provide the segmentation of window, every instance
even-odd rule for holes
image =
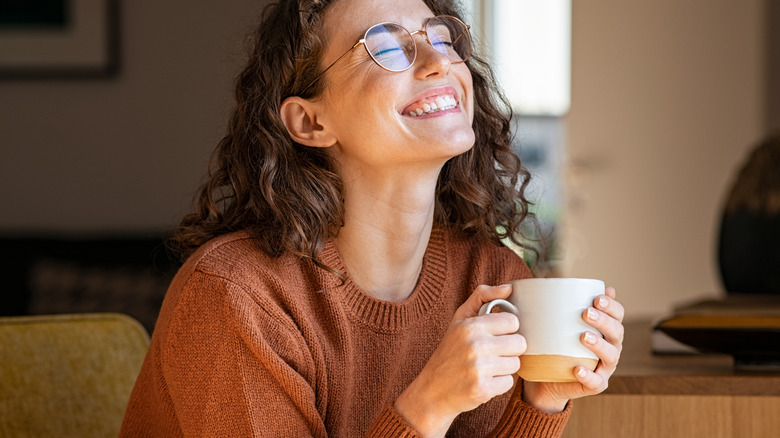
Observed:
[[[536,268],[540,274],[555,270],[557,228],[563,203],[562,183],[565,152],[565,126],[563,118],[570,107],[571,47],[571,0],[472,0],[463,2],[471,24],[479,53],[491,61],[499,83],[510,101],[514,112],[515,148],[533,175],[529,196],[535,204],[533,209],[539,218],[543,235],[547,236],[547,252]]]
[[[476,38],[488,52],[483,54],[492,60],[498,79],[516,111],[520,114],[562,116],[568,111],[570,102],[571,16],[571,0],[472,0],[465,4]]]

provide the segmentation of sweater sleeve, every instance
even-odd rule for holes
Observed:
[[[522,401],[521,397],[522,389],[522,382],[518,379],[518,386],[495,430],[488,435],[489,438],[556,438],[561,436],[571,414],[572,403],[570,400],[563,412],[552,414],[545,413]],[[378,421],[374,423],[368,436],[377,437],[391,437],[418,438],[419,436],[391,406],[386,407]]]
[[[258,304],[244,289],[228,280],[195,271],[174,310],[161,352],[162,373],[171,398],[175,414],[184,436],[328,437],[325,397],[318,397],[318,373],[311,356],[310,348],[290,318],[279,307]],[[416,437],[415,432],[389,407],[381,412],[365,437]]]
[[[184,436],[305,436],[326,437],[325,426],[317,410],[315,393],[307,378],[312,376],[311,363],[307,361],[302,340],[286,326],[283,315],[273,315],[257,303],[239,286],[228,280],[196,271],[189,279],[170,316],[170,323],[160,347],[161,370],[179,424]]]
[[[553,438],[561,436],[571,414],[573,404],[571,400],[562,412],[551,414],[540,411],[522,400],[522,385],[523,381],[518,379],[514,391],[505,411],[496,428],[489,436],[493,438],[504,437],[527,438]]]

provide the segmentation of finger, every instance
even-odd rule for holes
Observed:
[[[490,392],[495,396],[506,393],[507,392],[514,387],[515,381],[512,375],[515,373],[510,373],[505,375],[499,375],[495,377],[491,380],[490,388]]]
[[[592,307],[585,310],[583,314],[583,317],[587,323],[597,329],[609,343],[621,347],[624,339],[624,327],[619,321],[610,315]]]
[[[607,378],[596,372],[591,371],[584,367],[580,366],[575,368],[575,377],[586,390],[592,394],[601,393],[607,386]]]
[[[519,370],[521,366],[521,358],[517,356],[502,357],[500,356],[480,357],[473,361],[468,363],[467,368],[470,367],[473,371],[472,375],[476,382],[482,381],[483,385],[490,378],[507,375],[511,376]]]
[[[625,315],[625,311],[623,306],[618,301],[611,297],[607,294],[603,295],[600,295],[594,299],[593,303],[594,307],[608,314],[617,320],[622,322]]]
[[[516,334],[506,334],[508,335],[497,336],[493,338],[493,342],[491,353],[497,356],[510,357],[515,357],[520,356],[526,352],[527,348],[527,344],[525,339],[522,335]]]
[[[581,340],[584,345],[598,356],[601,362],[600,366],[607,369],[606,370],[611,374],[615,369],[619,360],[620,354],[620,349],[616,346],[608,342],[594,333],[586,330],[581,336]]]
[[[491,372],[494,377],[505,376],[512,376],[519,371],[521,365],[521,361],[520,357],[516,356],[511,356],[509,357],[499,357],[494,360],[494,366],[490,368],[489,372]]]
[[[492,313],[477,317],[478,322],[484,325],[484,330],[488,333],[494,336],[513,334],[519,330],[519,321],[516,315],[506,312],[501,312],[499,313]]]
[[[455,319],[461,320],[466,318],[473,317],[477,315],[482,305],[495,299],[503,299],[508,298],[512,291],[512,287],[509,283],[504,285],[494,286],[480,285],[475,290],[456,312]]]

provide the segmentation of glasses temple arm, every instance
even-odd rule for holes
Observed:
[[[361,39],[339,57],[314,78],[299,94],[302,95],[313,85],[332,67],[339,61],[361,44],[365,44],[365,39]]]
[[[469,31],[470,27],[469,25],[466,25],[466,27],[460,34],[453,42],[452,44],[454,45],[455,44]]]

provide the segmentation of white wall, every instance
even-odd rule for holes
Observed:
[[[731,179],[748,151],[765,133],[764,98],[764,37],[763,0],[667,0],[645,1],[591,0],[573,3],[572,107],[568,119],[569,161],[568,178],[570,203],[565,226],[566,252],[565,275],[601,277],[616,288],[631,317],[661,316],[679,302],[720,295],[722,289],[716,261],[719,212]]]
[[[766,9],[765,30],[765,39],[766,43],[765,52],[767,67],[766,71],[768,75],[765,82],[767,87],[765,107],[766,107],[766,124],[768,129],[773,132],[780,134],[780,2],[773,0],[764,0]]]
[[[232,79],[243,55],[243,40],[265,2],[248,0],[224,2],[187,2],[163,0],[159,1],[120,1],[121,63],[119,76],[104,80],[73,80],[0,81],[0,232],[38,231],[73,232],[160,230],[172,227],[189,204],[193,193],[203,174],[210,153],[223,132],[231,100]]]

